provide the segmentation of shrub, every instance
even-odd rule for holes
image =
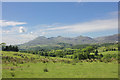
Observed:
[[[57,61],[58,60],[53,60],[53,63],[56,63]]]
[[[76,65],[76,63],[72,63],[72,65]]]
[[[29,67],[30,67],[30,65],[26,66]]]
[[[92,60],[96,62],[97,62],[97,59]]]
[[[89,62],[91,60],[87,59],[86,58],[86,62]]]
[[[91,59],[90,58],[89,62],[93,62],[95,60]]]
[[[78,59],[74,59],[73,62],[78,63],[80,61]]]
[[[83,60],[80,60],[80,62],[83,62]]]
[[[45,67],[44,72],[48,72],[48,69],[46,68]]]
[[[44,61],[41,62],[46,63],[45,59]]]
[[[72,62],[68,60],[67,63],[70,64]]]
[[[103,62],[103,59],[99,59],[100,62]]]
[[[11,76],[14,77],[15,75],[15,73],[11,72]]]
[[[15,70],[12,66],[10,69],[11,70],[13,70],[11,71]]]
[[[17,66],[17,63],[15,62],[12,63],[14,64],[12,65]]]
[[[25,62],[21,61],[21,65],[22,64]]]

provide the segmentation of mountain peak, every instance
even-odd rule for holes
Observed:
[[[63,37],[61,36],[56,36],[59,37]]]
[[[80,44],[84,44],[99,43],[109,43],[109,42],[113,43],[117,41],[118,41],[118,35],[114,34],[116,35],[105,36],[103,37],[93,38],[86,36],[81,36],[81,35],[77,37],[72,38],[64,37],[60,36],[47,38],[43,36],[40,36],[33,40],[26,43],[24,44],[26,45],[30,45],[34,46],[39,45],[57,45],[57,43],[65,43],[77,45]]]
[[[37,37],[38,39],[41,38],[47,38],[44,36],[41,36]]]

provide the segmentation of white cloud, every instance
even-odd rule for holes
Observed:
[[[3,35],[2,40],[2,42],[4,42],[8,44],[8,45],[13,44],[11,45],[17,44],[21,44],[29,41],[37,37],[37,36],[30,34],[22,34],[18,35],[17,33],[17,35],[13,34],[15,35],[8,34],[7,35]]]
[[[41,36],[44,36],[46,33],[45,32],[41,32]]]
[[[19,26],[19,32],[21,33],[25,32],[25,28],[21,26],[20,28]]]
[[[7,30],[2,30],[3,33],[9,33],[11,31]]]
[[[78,3],[82,2],[82,0],[78,0]]]
[[[23,42],[26,42],[35,38],[36,37],[38,36],[34,34],[28,34],[30,33],[26,34],[22,34],[18,36],[22,39],[20,40],[24,39]]]
[[[57,27],[45,29],[46,30],[56,30],[67,29],[70,27],[68,26],[60,26],[62,27]]]
[[[82,33],[92,32],[101,31],[105,31],[115,29],[119,28],[118,27],[118,23],[117,19],[108,19],[104,20],[95,20],[88,22],[81,23],[70,25],[57,27],[44,29],[47,31],[56,31],[56,29],[59,33],[59,31],[62,32],[67,32]]]
[[[19,27],[13,27],[9,29],[3,29],[1,30],[2,34],[11,34],[12,35],[22,33],[27,32],[27,29],[25,27],[21,26]]]
[[[33,34],[33,32],[30,32],[30,34]]]
[[[0,26],[4,27],[9,26],[15,26],[19,25],[28,24],[25,22],[20,22],[12,21],[0,20]]]

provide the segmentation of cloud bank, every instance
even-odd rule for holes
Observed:
[[[106,31],[114,29],[117,29],[118,27],[118,20],[116,19],[106,19],[102,20],[95,20],[87,22],[74,24],[70,25],[55,27],[48,28],[44,29],[41,29],[41,31],[52,32],[56,32],[56,30],[58,34],[59,32],[64,33],[71,32],[76,33],[80,33],[95,32]]]
[[[12,21],[0,20],[0,26],[4,27],[9,26],[15,26],[19,25],[28,24],[25,22],[20,22]]]

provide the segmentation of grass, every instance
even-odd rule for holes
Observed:
[[[28,53],[22,53],[18,52],[6,51],[2,51],[2,56],[7,56],[11,57],[22,58],[21,56],[15,55],[13,54],[21,54],[28,57],[29,58],[35,58],[36,60],[42,58],[46,58],[45,56],[41,56]],[[66,60],[72,60],[70,59],[57,57],[46,57],[48,58],[53,59]]]
[[[106,52],[102,52],[100,53],[104,55],[109,54],[118,54],[118,51],[107,51]]]
[[[118,54],[118,51],[108,51],[104,52],[97,53],[99,54],[104,54],[102,55],[111,54]],[[91,53],[89,54],[94,55],[96,53]]]
[[[15,65],[14,68],[14,70],[8,69],[14,66],[12,64],[11,64],[5,65],[7,64],[3,64],[3,73],[2,77],[5,78],[12,78],[11,72],[13,72],[15,78],[22,78],[20,77],[25,78],[117,78],[118,76],[118,64],[110,63],[97,63],[93,62],[95,63],[89,63],[86,62],[82,63],[76,63],[76,65],[69,64],[63,63],[49,63],[48,62],[47,67],[45,63],[30,63],[20,64],[16,67]],[[46,68],[46,66],[49,72],[44,72],[44,69]],[[30,65],[29,67],[27,66]]]
[[[56,63],[52,62],[45,63],[39,62],[36,63],[32,62],[28,62],[26,63],[14,65],[13,63],[3,63],[2,68],[3,68],[2,71],[2,77],[5,78],[118,78],[118,64],[114,62],[107,63],[101,62],[91,62],[93,63],[87,62],[80,62],[73,64],[71,63],[57,62]],[[16,54],[22,54],[30,58],[33,57],[38,60],[45,57],[42,56],[38,57],[38,55],[29,54],[25,53],[13,52],[4,52],[6,51],[2,52],[3,56],[9,56],[13,57],[22,58],[21,56],[13,55]],[[56,59],[56,58],[52,57],[49,58],[55,59]],[[66,59],[64,58],[58,58],[59,59]],[[68,59],[66,60],[70,60],[72,59]]]
[[[104,47],[106,46],[99,47],[98,50],[99,52],[103,52],[103,50],[110,49],[114,49],[118,50],[118,44],[113,44],[115,45],[111,45]]]
[[[0,80],[2,77],[2,64],[0,62]]]

